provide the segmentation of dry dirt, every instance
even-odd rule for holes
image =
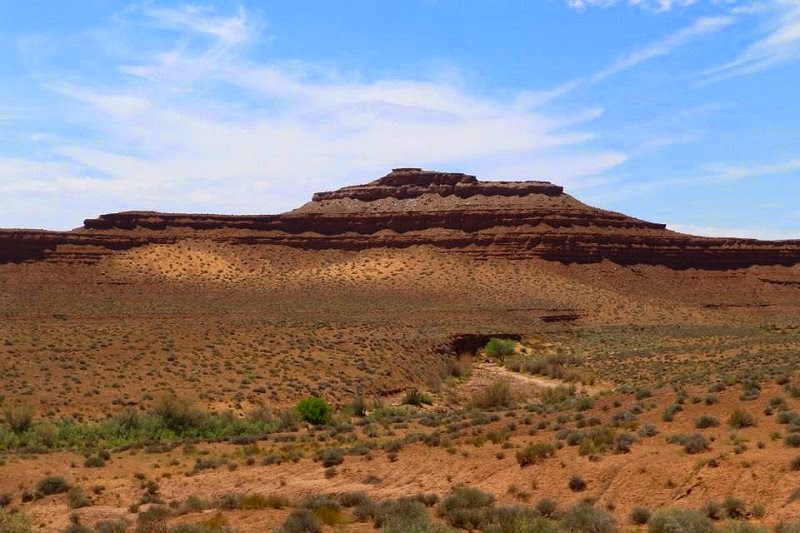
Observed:
[[[75,511],[87,525],[111,517],[137,518],[128,508],[141,498],[143,479],[156,480],[163,502],[183,502],[190,494],[209,500],[231,493],[283,494],[298,502],[307,495],[362,491],[379,500],[432,492],[443,498],[459,483],[479,487],[506,503],[533,503],[544,497],[555,498],[563,508],[587,498],[612,512],[623,526],[633,505],[655,508],[676,504],[693,508],[734,495],[766,511],[759,521],[770,525],[800,516],[800,474],[788,466],[798,453],[782,441],[787,427],[763,412],[772,397],[782,395],[791,409],[800,411],[800,403],[774,381],[779,378],[800,384],[800,267],[760,267],[731,271],[677,271],[655,266],[565,265],[535,260],[473,260],[422,247],[401,250],[303,251],[271,246],[233,246],[187,241],[174,245],[151,245],[118,254],[91,266],[34,264],[0,265],[0,395],[3,407],[32,406],[39,421],[71,417],[78,423],[103,420],[130,406],[145,414],[165,392],[189,398],[200,408],[244,415],[260,404],[277,410],[315,393],[341,409],[362,394],[370,404],[400,404],[406,390],[416,388],[433,398],[433,406],[402,407],[403,416],[347,420],[353,432],[302,427],[284,442],[275,434],[248,445],[205,442],[163,450],[116,450],[104,468],[84,468],[84,451],[0,450],[0,490],[43,531],[63,531],[72,513],[63,494],[21,503],[21,496],[47,474],[60,475],[89,493],[93,505]],[[511,372],[478,354],[450,354],[445,347],[453,334],[518,333],[533,355],[564,354],[578,357],[594,381],[576,388],[596,397],[592,408],[538,413],[529,410],[545,390],[564,387],[562,380]],[[555,442],[559,431],[596,416],[604,424],[637,404],[642,412],[618,431],[635,431],[648,421],[658,427],[659,435],[639,439],[627,454],[603,453],[592,459],[567,444],[544,463],[521,469],[514,455],[529,442]],[[497,420],[477,424],[467,408],[471,398],[498,380],[510,383],[516,406],[489,411]],[[221,511],[239,531],[270,531],[291,512],[284,510]],[[374,442],[370,455],[348,455],[330,479],[313,457],[317,450],[333,445],[348,449],[360,442]],[[671,434],[700,432],[712,441],[710,451],[690,456],[666,440]],[[447,437],[438,446],[408,441],[393,460],[381,446],[414,434],[438,433]],[[725,421],[740,406],[757,417],[757,426],[733,431]],[[687,389],[683,408],[670,423],[660,419],[682,386]],[[764,387],[756,400],[740,400],[742,380],[753,377]],[[707,387],[724,378],[736,384],[717,394],[719,402],[706,406]],[[262,465],[262,458],[295,450],[304,455],[296,462]],[[448,365],[458,358],[471,369],[468,377],[447,378]],[[717,417],[720,427],[695,430],[693,421],[702,414]],[[213,457],[221,460],[219,467],[192,473],[196,460]],[[576,494],[566,486],[572,474],[585,478],[589,488]],[[171,522],[204,520],[217,510],[175,516]],[[650,386],[655,395],[637,400],[631,391]],[[369,523],[350,523],[343,530],[372,531]],[[426,413],[440,418],[441,427],[425,426]],[[381,481],[364,483],[370,474]]]

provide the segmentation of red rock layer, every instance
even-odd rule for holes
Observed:
[[[568,263],[598,262],[606,259],[622,264],[658,264],[676,268],[728,269],[758,265],[792,265],[800,263],[800,241],[769,242],[746,239],[721,239],[697,237],[670,232],[665,225],[643,221],[618,213],[592,208],[563,193],[563,188],[546,182],[482,182],[470,175],[403,168],[371,183],[315,194],[312,201],[298,209],[281,215],[244,216],[129,212],[110,214],[87,220],[83,228],[70,232],[40,232],[29,230],[0,230],[0,262],[39,260],[91,263],[112,252],[152,243],[172,243],[182,239],[204,239],[245,245],[270,244],[309,249],[356,249],[429,245],[479,258],[498,257],[519,259],[536,257]]]

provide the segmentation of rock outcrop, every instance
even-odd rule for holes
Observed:
[[[643,221],[618,213],[593,208],[564,193],[562,187],[546,182],[483,182],[470,175],[401,168],[371,183],[314,194],[312,201],[295,210],[281,215],[244,216],[142,212],[113,213],[86,220],[83,228],[68,232],[49,232],[30,230],[0,230],[0,262],[53,261],[91,263],[112,252],[152,243],[173,243],[182,239],[203,239],[245,245],[270,244],[309,249],[334,249],[357,250],[380,247],[401,247],[428,245],[482,259],[497,257],[514,259],[539,258],[567,263],[587,263],[608,260],[622,264],[654,264],[677,268],[727,269],[761,265],[792,265],[800,263],[800,241],[762,241],[746,239],[696,237],[668,231],[665,225]]]

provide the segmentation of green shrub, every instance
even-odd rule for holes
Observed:
[[[117,521],[105,520],[95,523],[94,528],[95,533],[125,533],[128,531],[130,524],[126,520],[122,519]]]
[[[145,511],[139,513],[137,521],[136,533],[160,533],[166,530],[166,520],[170,517],[171,513],[169,509],[163,506],[155,505],[150,507]]]
[[[93,503],[85,496],[85,495],[82,489],[78,487],[72,487],[68,492],[67,498],[70,509],[76,509],[89,506]]]
[[[741,521],[727,521],[718,531],[721,533],[768,533],[768,529]]]
[[[359,491],[354,492],[346,492],[338,495],[337,500],[341,506],[348,508],[370,504],[373,502],[366,493]]]
[[[330,418],[332,410],[329,404],[322,398],[315,396],[311,396],[300,401],[296,407],[298,413],[303,420],[314,425],[322,425],[327,423]]]
[[[0,532],[7,533],[30,533],[32,530],[31,521],[22,512],[16,511],[10,511],[0,508]]]
[[[578,475],[572,475],[568,483],[568,487],[574,492],[580,492],[586,489],[587,485],[586,481],[582,477]]]
[[[330,467],[338,465],[344,463],[344,450],[340,448],[327,448],[320,451],[318,455],[319,460],[320,460],[325,468]]]
[[[192,401],[186,398],[179,398],[172,394],[167,394],[160,397],[153,409],[153,414],[162,420],[166,427],[178,433],[200,426],[203,422],[205,418],[205,413],[194,407]]]
[[[520,507],[503,507],[495,510],[492,514],[490,519],[491,523],[485,528],[486,533],[559,533],[563,530],[556,523],[542,516],[536,511],[528,508]]]
[[[756,422],[755,417],[742,409],[736,409],[730,416],[728,420],[728,424],[731,428],[738,429],[755,426]]]
[[[761,385],[757,382],[751,380],[743,383],[742,387],[742,391],[740,395],[740,399],[745,401],[749,401],[754,400],[758,398],[761,392]]]
[[[558,405],[572,400],[576,397],[577,389],[573,386],[560,386],[556,387],[543,389],[540,393],[542,402],[546,405]]]
[[[516,349],[517,342],[511,339],[495,338],[491,338],[485,347],[485,352],[487,356],[494,358],[503,358],[512,355]]]
[[[709,441],[703,436],[697,433],[692,434],[682,434],[671,436],[667,442],[680,444],[688,454],[695,454],[703,452],[709,449]]]
[[[712,520],[715,521],[721,520],[724,516],[724,511],[721,503],[714,501],[708,501],[700,508],[700,512]]]
[[[568,510],[562,521],[563,530],[569,533],[613,533],[617,531],[613,517],[606,511],[595,507],[587,503],[579,503]]]
[[[639,428],[638,433],[639,437],[652,437],[658,434],[658,431],[655,425],[651,424],[653,423],[646,422]]]
[[[800,433],[791,433],[786,435],[784,439],[785,444],[790,447],[794,447],[795,448],[800,447]]]
[[[546,443],[533,443],[516,452],[516,459],[521,467],[537,464],[556,454],[556,449],[552,444]]]
[[[708,415],[702,415],[695,420],[695,428],[702,429],[710,428],[719,426],[719,420],[712,416]]]
[[[20,405],[14,408],[9,407],[4,410],[4,415],[6,423],[8,424],[14,433],[24,433],[32,426],[33,418],[33,410],[31,406],[27,405]]]
[[[714,527],[712,521],[701,513],[695,510],[672,508],[666,508],[655,511],[648,522],[648,533],[714,533]]]
[[[322,527],[320,521],[312,511],[308,509],[295,509],[288,517],[281,527],[277,531],[277,533],[322,533]]]
[[[351,408],[354,416],[358,417],[362,417],[366,416],[367,408],[367,403],[363,395],[358,394],[354,399],[351,404]]]
[[[447,521],[452,526],[464,529],[478,529],[487,521],[495,500],[494,496],[471,487],[462,486],[457,488],[449,495],[445,497],[437,507],[437,513]]]
[[[105,466],[106,462],[104,458],[98,455],[99,456],[92,456],[87,458],[84,462],[84,467],[91,468],[97,468]]]
[[[556,518],[558,515],[558,505],[556,501],[552,499],[548,498],[543,498],[536,503],[535,507],[536,511],[544,517],[549,518]]]
[[[473,406],[484,409],[488,409],[502,407],[508,407],[512,405],[514,401],[512,392],[508,381],[497,381],[487,386],[474,397],[472,401]]]
[[[747,514],[745,501],[732,497],[727,497],[723,502],[722,506],[726,517],[732,519],[741,519],[745,518]]]
[[[637,525],[643,525],[647,524],[650,518],[652,513],[648,508],[637,506],[632,509],[630,513],[629,518],[631,523]]]
[[[283,509],[290,506],[291,502],[288,497],[280,495],[270,495],[266,496],[256,493],[244,496],[238,503],[238,508],[242,510]]]
[[[404,398],[402,403],[406,405],[420,406],[425,404],[430,406],[433,402],[431,397],[421,392],[418,389],[414,388],[407,391]]]
[[[790,523],[782,522],[777,525],[775,531],[777,533],[800,533],[800,521]]]
[[[38,482],[36,487],[39,494],[44,495],[60,494],[68,491],[70,487],[67,481],[62,476],[49,476],[42,479]]]
[[[406,498],[386,501],[378,505],[374,518],[374,526],[382,528],[382,532],[390,532],[403,533],[407,531],[427,531],[431,525],[431,520],[425,505],[420,502]]]

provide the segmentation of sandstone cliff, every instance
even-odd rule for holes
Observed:
[[[479,258],[499,257],[513,259],[540,258],[568,263],[587,263],[608,260],[622,264],[656,264],[676,268],[728,269],[759,265],[792,265],[800,263],[800,240],[778,242],[696,237],[668,231],[665,225],[643,221],[618,213],[593,208],[564,193],[562,188],[547,182],[482,182],[470,175],[401,168],[371,183],[314,194],[312,201],[295,210],[281,215],[245,216],[135,212],[109,214],[85,221],[83,228],[69,232],[50,232],[30,230],[0,230],[0,262],[51,261],[92,263],[113,252],[151,243],[172,243],[182,239],[204,239],[244,245],[269,244],[309,249],[357,249],[427,245]]]

